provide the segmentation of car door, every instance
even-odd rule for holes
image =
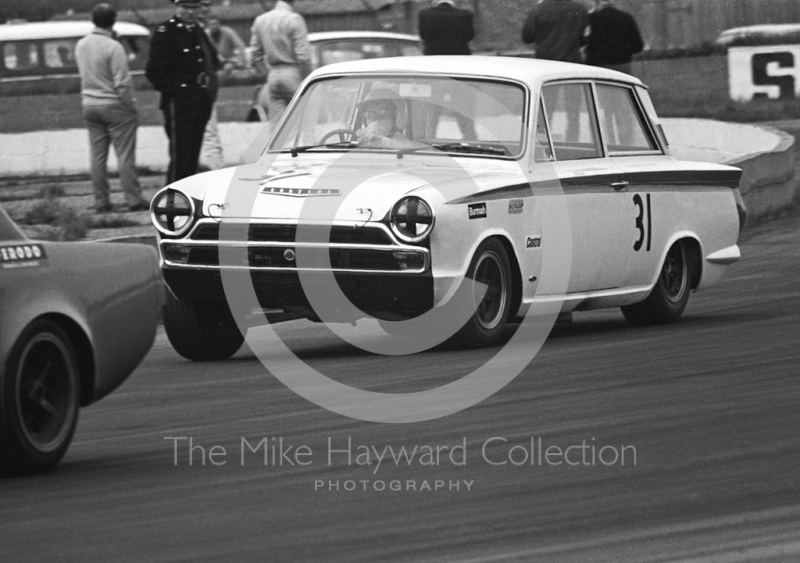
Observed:
[[[679,204],[675,199],[675,192],[668,189],[668,172],[662,150],[656,139],[656,131],[648,121],[640,100],[633,86],[623,84],[598,82],[595,86],[599,120],[609,158],[623,172],[622,181],[626,186],[621,195],[625,200],[620,218],[626,240],[619,250],[627,257],[628,268],[625,274],[625,285],[648,285],[659,264],[664,241],[659,241],[659,236],[665,232],[660,224],[669,217]]]
[[[551,163],[561,184],[569,209],[572,232],[572,264],[568,293],[611,290],[622,286],[629,256],[622,250],[629,245],[630,231],[627,225],[630,205],[620,170],[606,154],[595,108],[593,84],[589,81],[572,81],[546,84],[542,89],[543,109],[550,142]],[[547,156],[548,150],[534,149],[539,157]]]

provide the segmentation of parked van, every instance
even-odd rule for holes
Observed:
[[[0,25],[0,96],[40,94],[76,93],[81,88],[74,54],[75,46],[78,40],[92,32],[94,25],[88,21],[58,21],[60,22],[14,23]],[[149,32],[147,28],[133,23],[117,22],[114,27],[114,32],[128,54],[130,68],[136,82],[138,76],[143,76],[149,43]]]

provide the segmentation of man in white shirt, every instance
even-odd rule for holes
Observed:
[[[252,61],[256,67],[266,67],[268,74],[266,86],[261,89],[259,102],[265,109],[271,122],[280,117],[302,81],[311,72],[311,49],[308,41],[306,24],[302,16],[294,11],[292,7],[293,0],[278,0],[273,9],[257,17],[252,27],[251,34]]]
[[[113,143],[119,165],[120,180],[129,211],[140,211],[149,209],[149,203],[143,198],[135,166],[136,134],[138,123],[138,115],[126,53],[122,45],[114,39],[112,30],[116,19],[116,10],[108,4],[99,4],[93,9],[92,20],[96,27],[91,34],[81,39],[76,45],[75,56],[81,80],[82,111],[89,133],[91,164],[91,175],[95,196],[95,210],[102,213],[113,210],[110,200],[107,165],[109,146]]]

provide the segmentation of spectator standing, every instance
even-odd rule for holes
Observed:
[[[595,0],[596,6],[588,15],[589,28],[585,51],[587,64],[598,66],[620,71],[632,75],[632,56],[643,51],[644,45],[636,21],[631,15],[619,9],[614,4],[616,0]]]
[[[75,54],[81,80],[82,113],[87,125],[89,135],[91,166],[91,176],[95,200],[95,210],[100,213],[112,211],[108,178],[107,162],[109,147],[112,142],[118,159],[120,179],[129,212],[149,209],[148,202],[143,198],[135,166],[136,135],[138,124],[138,114],[126,54],[122,45],[113,38],[112,31],[116,18],[116,10],[108,4],[97,4],[92,11],[92,20],[95,26],[91,34],[81,39],[76,45]]]
[[[469,44],[474,38],[473,14],[468,10],[456,7],[453,0],[433,0],[433,5],[420,11],[418,15],[418,31],[423,43],[424,55],[471,55]]]
[[[468,10],[456,7],[453,0],[433,0],[432,6],[421,10],[418,15],[418,31],[423,43],[423,55],[471,55],[469,44],[474,37],[473,13]],[[436,102],[431,116],[437,132],[445,117],[455,120],[459,127],[463,139],[476,139],[474,123],[462,114],[474,105],[473,95],[465,88],[454,91],[437,83],[433,96]]]
[[[588,13],[585,7],[574,0],[541,0],[530,12],[524,23],[522,31],[522,41],[527,44],[534,43],[536,58],[576,63],[582,63],[582,55],[580,49],[584,41],[586,28],[588,23]]]
[[[237,68],[244,68],[245,64],[245,54],[246,46],[235,30],[227,26],[222,26],[218,18],[209,17],[205,26],[206,31],[215,47],[222,63],[224,72]]]
[[[268,73],[265,87],[260,90],[259,103],[266,111],[269,119],[273,121],[280,117],[297,90],[302,81],[311,71],[311,51],[306,24],[302,16],[293,10],[293,0],[278,0],[273,9],[257,17],[252,25],[251,36],[252,60],[255,66]]]
[[[201,9],[201,0],[172,0],[177,6],[175,16],[157,27],[152,38],[146,72],[146,77],[162,95],[160,105],[165,121],[164,126],[170,141],[170,162],[167,181],[171,183],[196,173],[205,129],[215,102],[218,89],[217,74],[219,63],[215,48],[199,24],[198,13]]]

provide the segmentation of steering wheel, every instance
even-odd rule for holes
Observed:
[[[357,134],[355,130],[343,128],[341,129],[335,129],[329,132],[323,136],[319,142],[319,144],[325,144],[326,140],[335,135],[339,135],[339,142],[345,142],[345,135],[350,135],[350,141],[354,140]]]

